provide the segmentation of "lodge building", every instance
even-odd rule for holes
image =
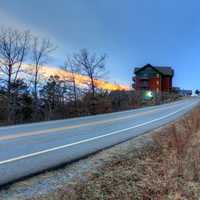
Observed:
[[[172,90],[172,81],[174,74],[174,70],[170,67],[164,67],[152,66],[151,64],[147,64],[146,66],[140,67],[135,68],[134,72],[135,76],[133,78],[134,84],[134,88],[136,91],[141,90],[148,90],[156,92],[171,92]]]

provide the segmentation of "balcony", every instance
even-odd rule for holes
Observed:
[[[147,80],[151,79],[147,76],[142,76],[138,78],[141,80]]]
[[[140,82],[140,87],[145,88],[149,88],[149,81],[148,80],[144,80]]]

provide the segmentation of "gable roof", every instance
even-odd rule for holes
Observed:
[[[157,71],[159,73],[163,75],[169,76],[173,76],[174,74],[174,70],[170,67],[153,66],[149,64],[146,65],[142,67],[136,67],[134,72],[136,73],[143,70],[144,69],[148,67],[150,67]]]

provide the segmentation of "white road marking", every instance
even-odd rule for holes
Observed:
[[[24,155],[17,157],[2,161],[0,161],[0,165],[6,164],[17,161],[28,158],[36,156],[47,153],[52,152],[54,151],[63,149],[69,147],[81,144],[92,141],[106,137],[113,135],[119,134],[119,133],[133,129],[141,127],[158,121],[162,120],[178,113],[179,112],[180,112],[191,106],[192,107],[196,102],[189,105],[179,109],[173,112],[161,117],[157,118],[153,120],[136,125],[131,127],[115,131],[102,135],[87,139],[86,139],[76,142],[64,145],[56,147],[41,151],[29,154]]]

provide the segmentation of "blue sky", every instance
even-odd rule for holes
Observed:
[[[174,85],[189,89],[200,88],[200,16],[199,12],[200,8],[200,0],[100,0],[5,0],[0,0],[0,25],[12,26],[22,29],[29,29],[35,34],[50,38],[58,47],[50,64],[63,65],[65,55],[75,52],[79,49],[86,48],[98,53],[105,53],[108,55],[107,64],[107,68],[109,72],[109,80],[130,85],[134,67],[143,65],[149,63],[156,65],[172,66],[175,70]]]

